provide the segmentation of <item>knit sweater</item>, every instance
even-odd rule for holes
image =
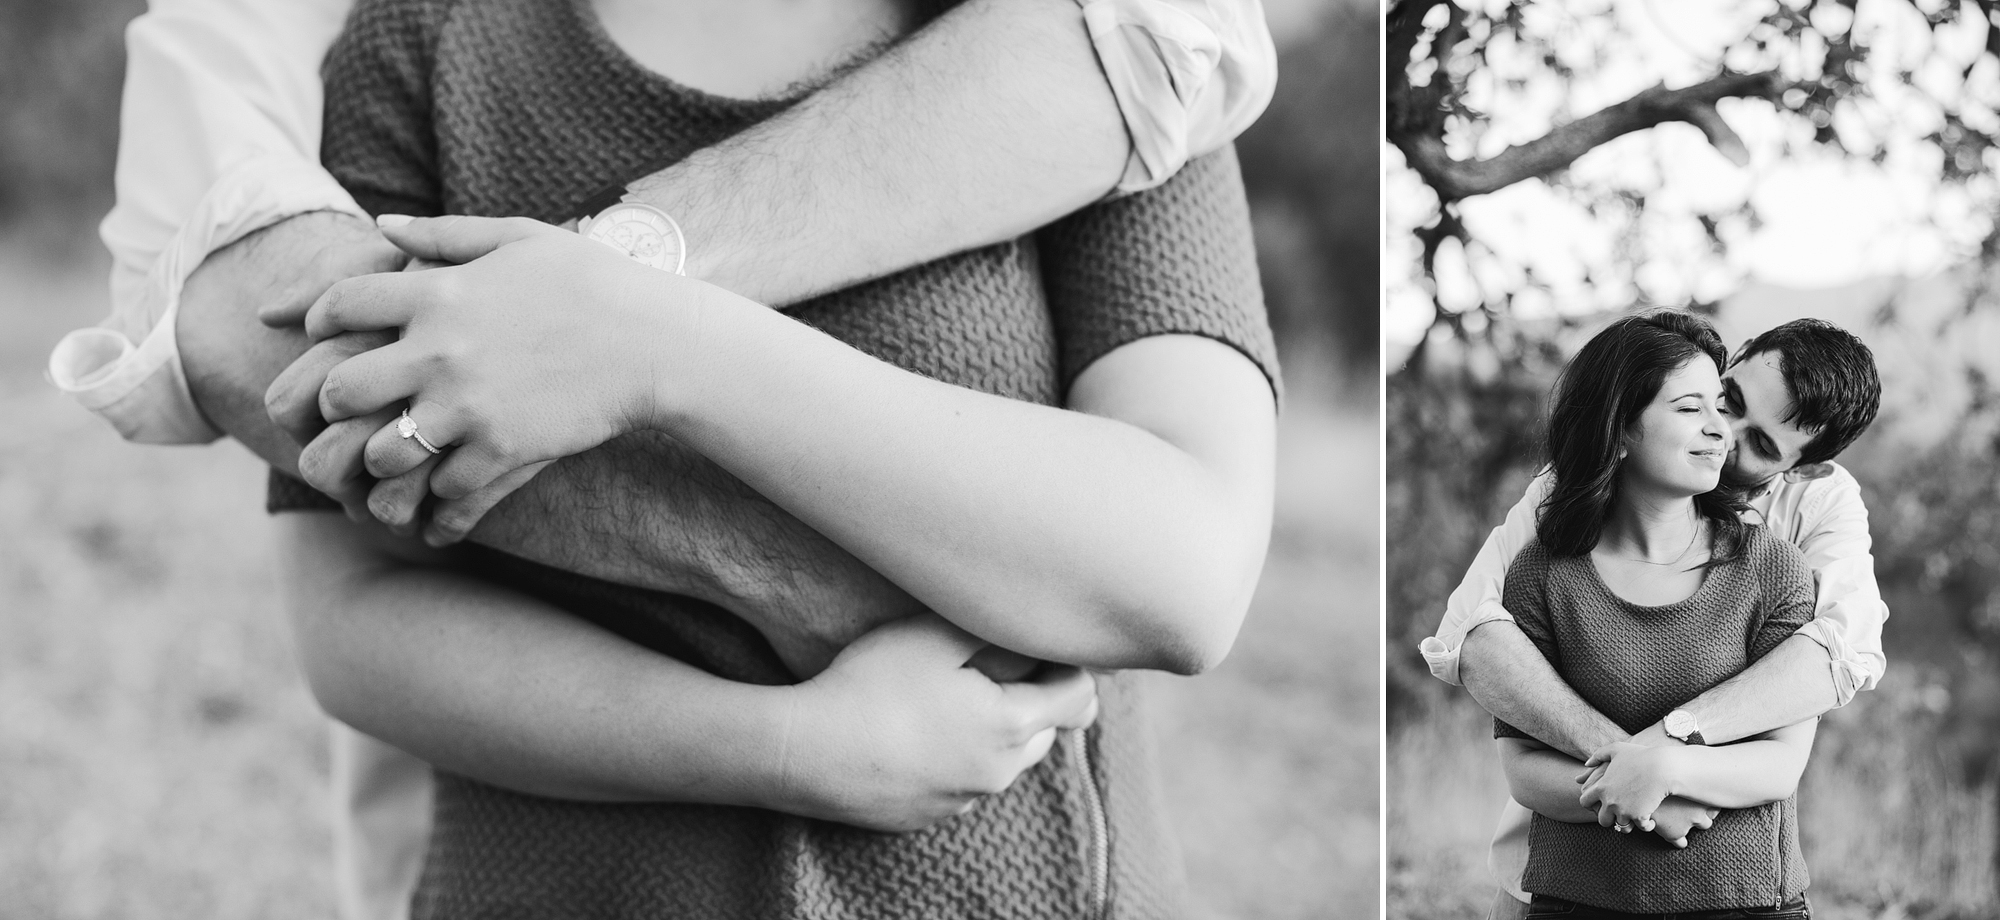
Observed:
[[[1088,733],[1067,733],[1045,761],[966,814],[917,833],[889,835],[751,808],[691,805],[591,805],[521,795],[440,772],[435,828],[415,906],[417,916],[800,918],[894,917],[1157,918],[1181,914],[1181,866],[1161,812],[1139,690],[1128,677],[1099,679],[1101,714]],[[638,66],[607,38],[584,0],[361,0],[326,62],[325,164],[370,211],[563,217],[598,188],[628,181],[781,111],[790,101],[732,101],[683,87]],[[1189,332],[1235,346],[1277,381],[1235,157],[1227,151],[1197,160],[1161,188],[1091,207],[1034,235],[934,262],[796,306],[788,314],[883,360],[946,382],[1027,401],[1054,405],[1081,369],[1118,346],[1151,335]],[[732,680],[771,684],[792,680],[760,635],[740,618],[694,599],[603,582],[490,551],[475,551],[476,574],[540,597],[648,646]],[[329,506],[297,481],[273,475],[269,505],[274,511]]]
[[[1625,601],[1605,586],[1589,556],[1553,557],[1539,541],[1530,543],[1516,558],[1505,579],[1504,604],[1522,630],[1581,697],[1629,733],[1658,722],[1678,706],[1736,674],[1780,644],[1813,616],[1815,593],[1811,574],[1797,548],[1751,525],[1742,559],[1710,568],[1695,594],[1674,604],[1647,607]],[[1723,811],[1712,828],[1689,835],[1687,848],[1677,850],[1651,833],[1620,834],[1593,823],[1571,824],[1535,815],[1530,832],[1528,867],[1522,883],[1527,891],[1627,912],[1662,913],[1777,905],[1805,891],[1809,880],[1799,845],[1795,797],[1758,807]],[[1495,737],[1530,737],[1496,719]]]

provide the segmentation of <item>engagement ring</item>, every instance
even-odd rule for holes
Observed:
[[[397,421],[397,431],[400,437],[407,440],[413,438],[429,453],[434,455],[442,453],[441,449],[429,442],[419,431],[416,423],[406,407]]]

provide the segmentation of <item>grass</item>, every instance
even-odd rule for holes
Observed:
[[[0,828],[0,916],[45,918],[330,917],[324,724],[295,670],[277,604],[260,466],[235,445],[166,449],[129,446],[42,381],[40,368],[55,338],[104,314],[103,266],[52,266],[0,245],[0,322],[0,502]],[[1234,656],[1211,674],[1192,680],[1161,678],[1156,713],[1174,822],[1187,853],[1197,917],[1372,916],[1376,911],[1376,690],[1379,678],[1374,489],[1332,485],[1376,482],[1374,422],[1315,402],[1296,373],[1285,431],[1281,511],[1268,571]]]
[[[1967,776],[1963,761],[1940,740],[1938,705],[1915,682],[1892,671],[1890,681],[1825,718],[1800,792],[1801,828],[1816,916],[1830,920],[1969,920],[2000,915],[1995,820],[2000,793],[1991,772]],[[1490,738],[1490,719],[1470,704],[1448,706],[1389,738],[1389,918],[1481,919],[1496,887],[1484,856],[1505,792]]]

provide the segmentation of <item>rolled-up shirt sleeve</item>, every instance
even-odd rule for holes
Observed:
[[[1857,482],[1843,470],[1826,480],[1824,492],[1806,511],[1798,543],[1817,579],[1816,617],[1797,631],[1822,645],[1829,654],[1838,705],[1846,705],[1858,692],[1875,688],[1887,666],[1881,636],[1889,612],[1875,580],[1867,515]]]
[[[111,422],[126,439],[147,443],[202,443],[220,436],[196,408],[180,365],[174,327],[182,284],[210,253],[289,216],[323,209],[363,214],[343,189],[318,165],[322,92],[317,68],[352,4],[349,0],[156,0],[127,30],[128,64],[121,108],[120,145],[115,174],[116,204],[99,231],[113,258],[111,314],[103,323],[65,336],[50,356],[49,377],[57,386]]]
[[[1193,157],[1215,151],[1242,133],[1266,108],[1276,84],[1276,55],[1259,0],[1076,0],[1132,141],[1132,151],[1116,191],[1121,194],[1152,188],[1164,182]]]
[[[1474,559],[1461,582],[1448,598],[1445,614],[1435,634],[1421,641],[1419,649],[1434,677],[1453,685],[1461,685],[1459,667],[1463,641],[1476,627],[1498,620],[1515,621],[1502,602],[1506,575],[1513,561],[1535,536],[1536,510],[1549,492],[1551,477],[1546,471],[1532,480],[1521,500],[1510,509],[1503,523],[1492,531]]]

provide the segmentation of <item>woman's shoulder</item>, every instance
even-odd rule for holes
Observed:
[[[1793,575],[1811,579],[1811,571],[1801,550],[1789,542],[1777,536],[1762,524],[1745,524],[1742,564],[1762,580],[1768,581],[1772,576]]]
[[[1530,539],[1507,566],[1506,583],[1518,585],[1532,583],[1541,584],[1546,582],[1556,559],[1539,539]]]

